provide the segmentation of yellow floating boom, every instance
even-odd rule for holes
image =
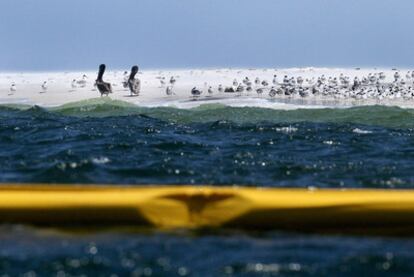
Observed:
[[[334,189],[320,189],[314,190],[298,189],[189,186],[148,186],[142,187],[102,186],[12,185],[3,185],[0,189],[0,223],[19,223],[74,226],[81,225],[123,225],[146,226],[161,228],[216,228],[221,227],[251,229],[255,230],[276,229],[321,232],[348,232],[406,234],[414,234],[414,190],[387,190],[365,189],[340,190]]]

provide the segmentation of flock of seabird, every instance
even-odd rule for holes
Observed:
[[[176,79],[174,76],[171,76],[168,82],[168,86],[167,84],[165,76],[160,76],[156,78],[159,79],[160,83],[160,88],[161,88],[165,87],[165,91],[167,96],[170,96],[175,95],[174,88],[174,86],[177,80]]]
[[[387,99],[414,99],[414,71],[408,71],[403,79],[399,71],[395,71],[392,82],[386,82],[386,76],[384,72],[374,73],[370,73],[365,76],[352,78],[341,73],[338,77],[326,77],[323,73],[320,77],[304,78],[302,76],[292,77],[285,75],[280,79],[276,74],[273,77],[271,86],[267,80],[261,80],[258,76],[252,80],[247,76],[240,82],[235,78],[230,85],[226,87],[219,83],[216,90],[219,93],[235,93],[238,95],[255,91],[259,97],[265,94],[272,98],[279,96],[288,97],[303,97],[316,96],[329,97],[343,99],[374,99],[378,100]],[[190,94],[194,97],[198,97],[203,94],[203,90],[193,86]],[[207,90],[210,95],[215,92],[210,85]]]
[[[249,95],[253,91],[259,96],[267,95],[272,98],[280,96],[287,97],[302,97],[317,96],[347,99],[375,99],[379,100],[386,99],[414,99],[414,71],[409,71],[403,76],[399,71],[394,69],[393,80],[387,82],[385,72],[369,73],[365,76],[352,78],[341,73],[338,77],[327,77],[323,74],[317,77],[305,78],[301,76],[293,77],[286,75],[281,78],[274,74],[270,84],[266,79],[262,80],[258,77],[251,79],[247,76],[240,81],[235,79],[228,85],[219,84],[213,87],[205,82],[203,90],[194,86],[190,92],[192,97],[197,98],[201,96],[205,90],[208,96],[215,94],[226,94]],[[133,65],[129,74],[125,70],[122,84],[125,89],[129,89],[131,96],[139,96],[141,89],[141,81],[135,77],[139,70],[138,66]],[[107,95],[114,92],[111,83],[106,82],[102,79],[106,68],[105,64],[101,64],[98,71],[98,75],[94,85],[102,96]],[[175,95],[174,89],[178,76],[172,76],[168,79],[164,76],[158,76],[160,84],[160,88],[165,88],[165,92],[167,96]],[[84,74],[80,80],[73,79],[71,83],[72,89],[83,88],[86,86],[88,77]],[[47,92],[48,86],[48,82],[45,80],[41,86],[41,93]],[[17,91],[16,83],[13,82],[10,87],[10,95]]]
[[[139,95],[141,88],[141,84],[140,80],[135,77],[139,70],[138,66],[134,65],[131,69],[129,76],[125,80],[123,84],[125,88],[128,88],[132,96]],[[106,66],[105,64],[101,64],[98,71],[98,75],[94,85],[97,89],[100,92],[101,96],[108,95],[113,92],[111,84],[103,81],[103,76],[105,72]],[[88,78],[86,74],[84,74],[80,80],[73,79],[71,83],[71,87],[73,90],[77,88],[82,88],[86,87]],[[48,89],[48,81],[44,81],[41,85],[41,89],[40,93],[45,93]],[[15,82],[13,82],[10,87],[10,94],[8,95],[12,95],[17,91],[17,87]]]

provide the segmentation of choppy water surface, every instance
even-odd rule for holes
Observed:
[[[52,111],[34,107],[24,110],[5,108],[0,109],[0,167],[2,171],[0,181],[5,182],[152,184],[209,184],[224,185],[239,184],[255,186],[326,187],[391,187],[406,188],[413,185],[414,158],[414,111],[396,108],[370,107],[336,109],[279,111],[259,108],[235,108],[223,106],[203,106],[189,111],[171,108],[142,108],[119,105],[118,101],[96,105],[81,105],[57,107]]]
[[[375,106],[344,109],[324,109],[281,111],[259,108],[235,108],[218,105],[207,105],[188,110],[169,108],[142,108],[116,101],[92,102],[87,101],[49,109],[34,107],[0,107],[0,181],[7,182],[146,184],[197,184],[266,186],[281,187],[359,187],[412,188],[414,167],[414,110]],[[26,227],[3,226],[0,232],[0,271],[13,276],[25,274],[43,276],[61,274],[100,276],[108,276],[112,273],[122,276],[163,276],[185,275],[288,276],[379,276],[391,271],[397,276],[413,276],[414,270],[411,264],[413,240],[407,239],[312,236],[273,233],[257,234],[232,233],[228,234],[167,234],[112,231],[78,235],[40,231]]]

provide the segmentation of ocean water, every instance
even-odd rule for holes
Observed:
[[[381,188],[414,188],[414,110],[393,107],[371,106],[342,109],[301,109],[289,111],[210,104],[191,109],[180,109],[168,107],[144,108],[118,101],[102,100],[84,101],[47,109],[35,106],[10,105],[0,107],[0,182],[25,183],[133,184],[197,184],[284,187],[319,187],[342,188],[358,187]],[[383,276],[412,276],[414,272],[412,247],[414,240],[410,238],[393,238],[298,234],[274,232],[246,233],[238,230],[199,232],[179,231],[166,234],[155,230],[105,230],[83,231],[40,229],[24,226],[2,225],[0,229],[0,272],[12,276]]]
[[[344,109],[309,109],[285,111],[259,108],[240,108],[217,105],[204,105],[194,109],[156,108],[140,108],[123,102],[107,100],[103,102],[82,102],[49,109],[38,107],[0,107],[0,182],[46,183],[117,184],[193,184],[236,185],[287,187],[372,187],[407,188],[413,185],[414,159],[414,110],[375,106]]]

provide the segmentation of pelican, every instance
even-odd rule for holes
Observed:
[[[135,65],[131,68],[131,72],[128,81],[128,86],[130,90],[131,96],[134,95],[139,95],[140,91],[141,84],[139,79],[135,79],[135,75],[136,75],[138,71],[138,67],[139,66]]]
[[[97,88],[101,94],[101,96],[106,95],[104,94],[109,95],[109,93],[112,93],[112,87],[110,83],[104,82],[102,78],[106,68],[105,64],[101,64],[99,67],[99,70],[97,78],[95,82]]]

